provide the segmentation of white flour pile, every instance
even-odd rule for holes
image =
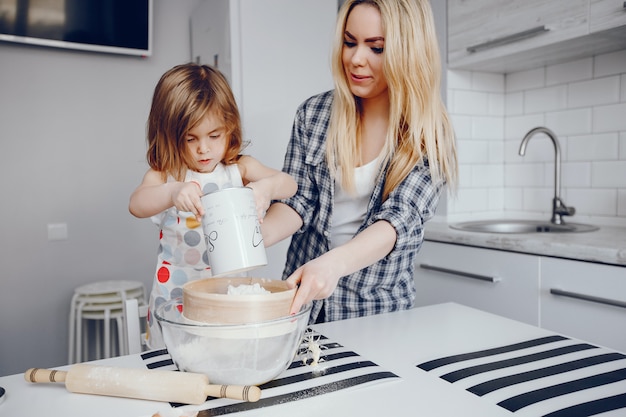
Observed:
[[[259,283],[255,283],[251,285],[247,284],[242,284],[237,286],[229,285],[227,291],[227,295],[240,295],[263,294],[268,294],[272,292],[262,287]]]

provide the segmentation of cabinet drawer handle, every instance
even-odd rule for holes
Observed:
[[[467,47],[467,51],[471,53],[477,52],[483,50],[494,48],[498,46],[504,45],[512,43],[544,33],[551,30],[544,25],[506,36],[482,43]]]
[[[626,308],[626,302],[617,300],[610,299],[578,293],[567,291],[562,290],[554,288],[550,288],[550,294],[561,296],[573,298],[596,303],[624,308]]]
[[[464,277],[495,283],[500,281],[500,279],[495,277],[488,276],[482,275],[461,271],[440,267],[430,265],[426,264],[420,264],[419,266],[423,269],[452,274]]]

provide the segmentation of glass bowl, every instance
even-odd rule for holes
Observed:
[[[311,309],[311,304],[304,306],[298,314],[260,322],[241,324],[210,324],[191,320],[182,315],[183,307],[182,298],[177,298],[162,304],[156,308],[155,316],[161,326],[165,344],[172,359],[179,369],[183,371],[206,374],[211,384],[238,385],[260,385],[273,379],[285,370],[294,359],[307,327]]]

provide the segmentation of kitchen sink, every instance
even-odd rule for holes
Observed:
[[[572,223],[555,224],[548,221],[520,220],[508,220],[504,219],[500,220],[489,220],[465,222],[453,224],[450,225],[451,228],[464,231],[490,233],[560,233],[583,232],[588,232],[598,230],[598,227],[584,224]]]

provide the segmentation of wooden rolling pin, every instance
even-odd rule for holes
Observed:
[[[261,390],[256,386],[214,385],[210,384],[207,376],[203,374],[173,371],[132,369],[80,364],[75,364],[70,367],[68,371],[61,371],[48,369],[32,368],[26,371],[24,376],[26,381],[34,383],[64,382],[67,390],[74,393],[94,394],[99,395],[131,398],[167,402],[177,402],[187,404],[201,404],[205,402],[207,396],[235,399],[253,402],[259,401]]]

